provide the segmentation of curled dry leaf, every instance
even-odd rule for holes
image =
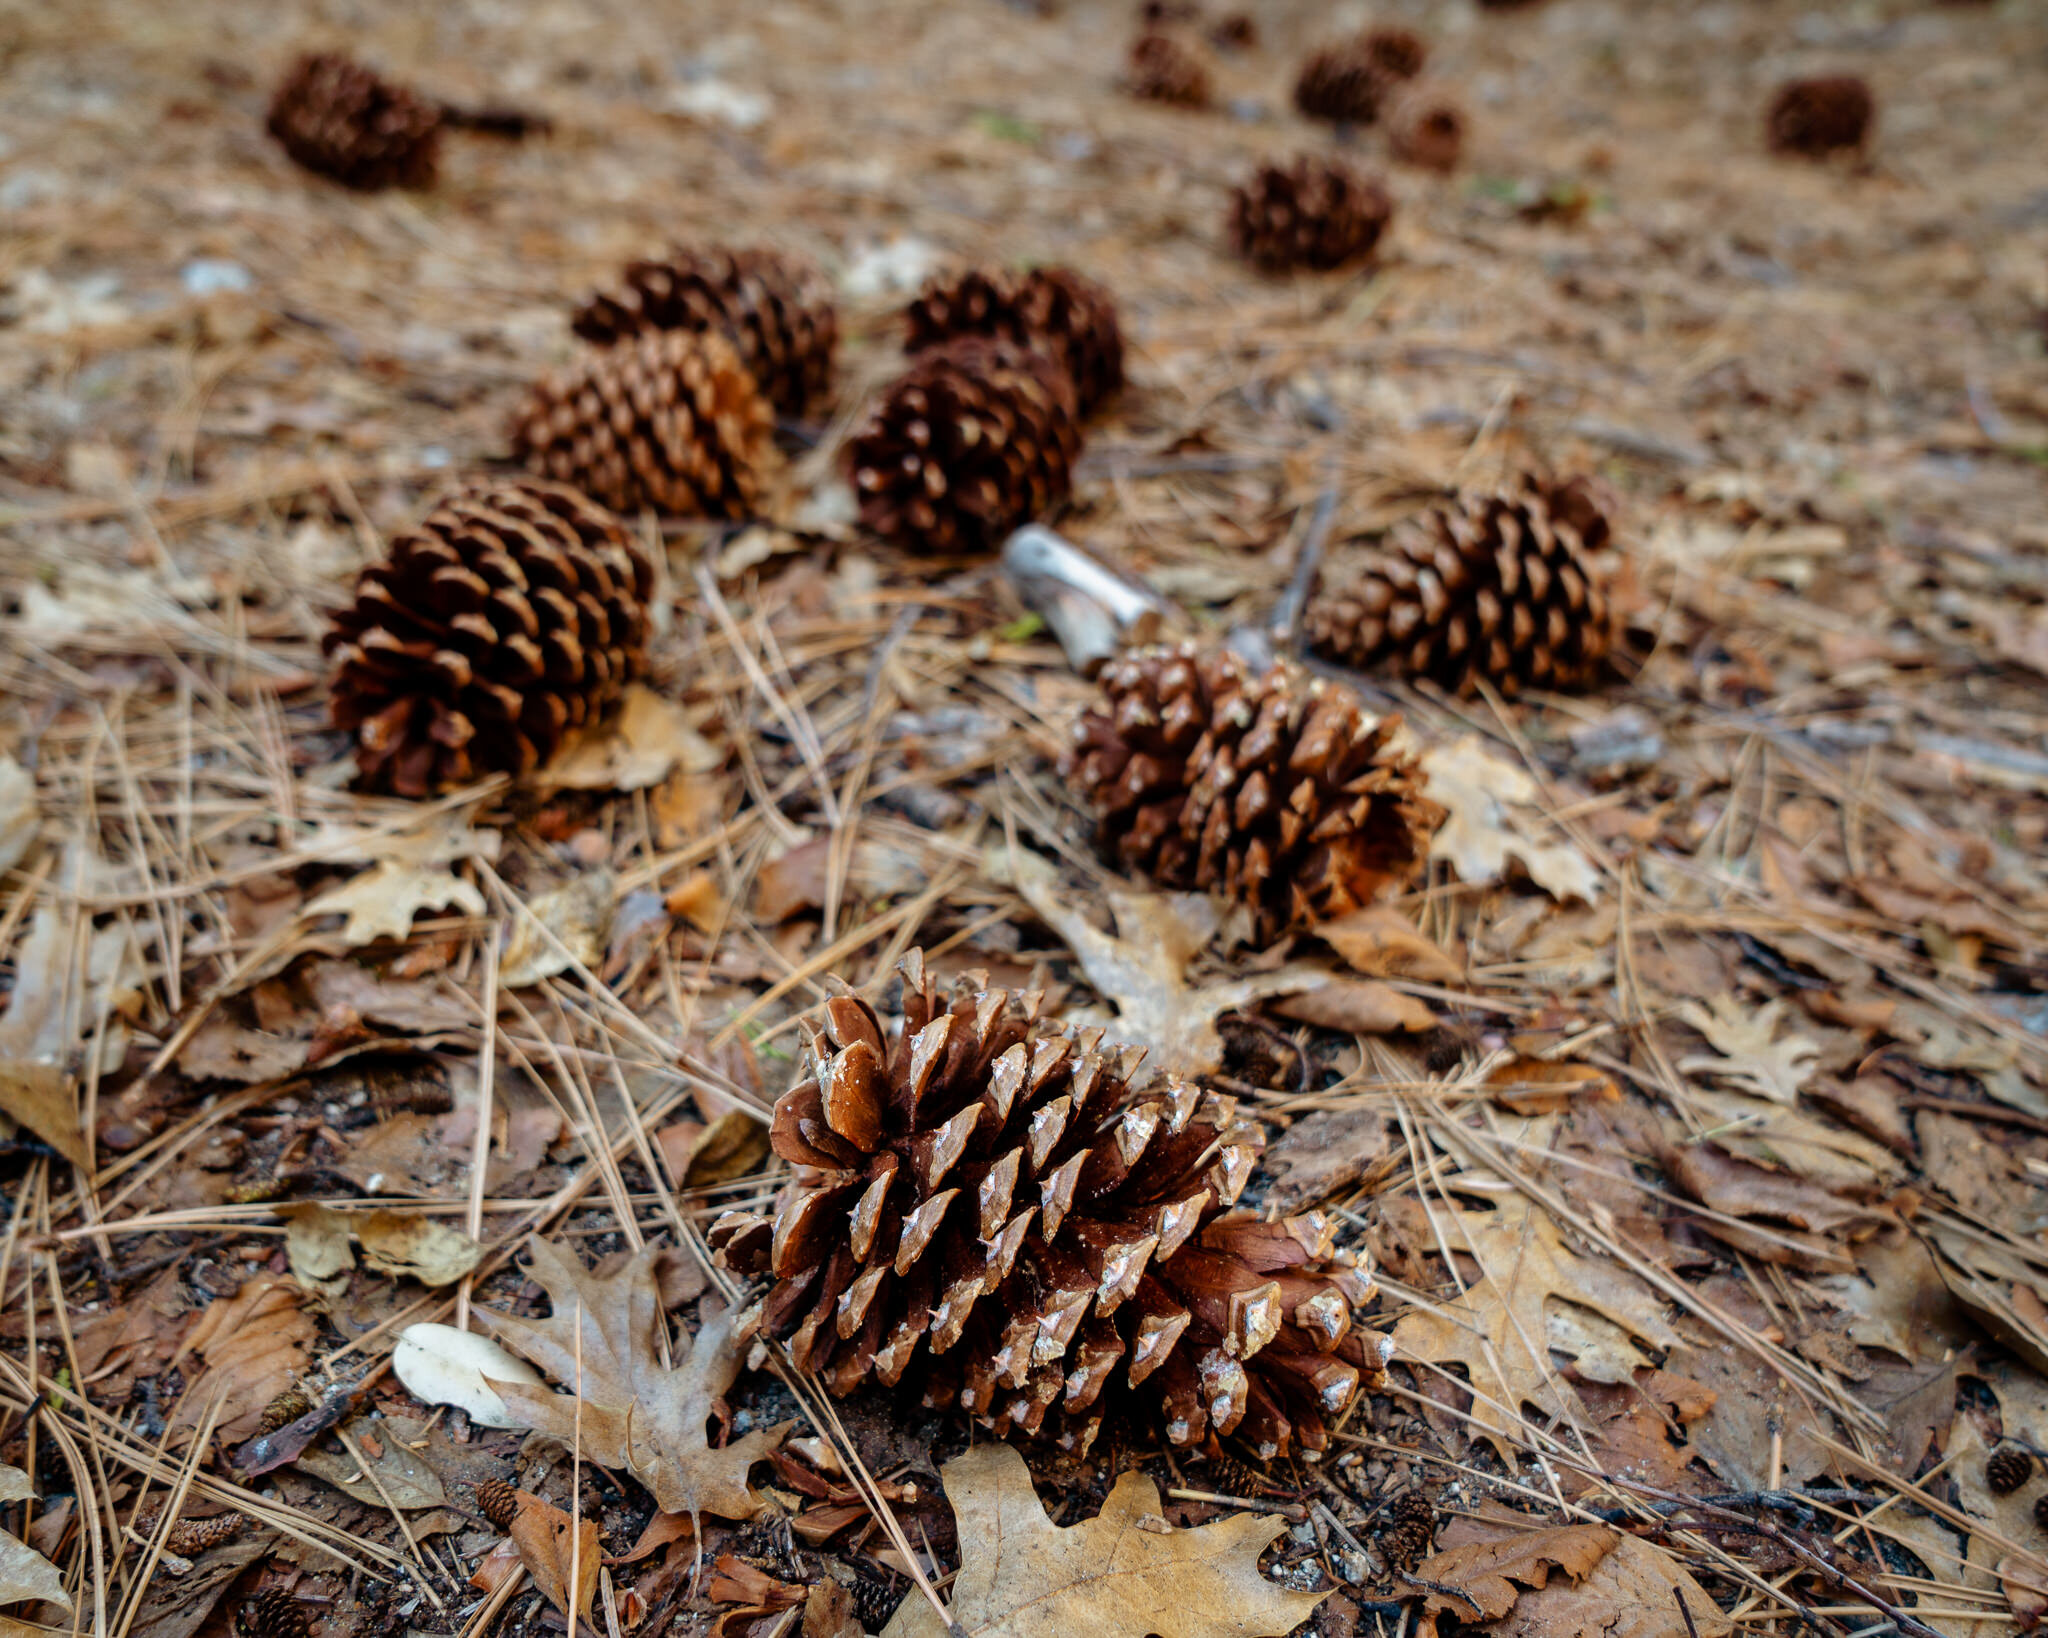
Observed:
[[[503,1338],[571,1392],[559,1395],[531,1385],[492,1381],[509,1410],[537,1430],[565,1443],[579,1442],[585,1459],[607,1467],[624,1467],[650,1489],[662,1511],[750,1519],[760,1506],[746,1485],[748,1470],[782,1439],[787,1424],[757,1430],[714,1450],[707,1431],[739,1369],[754,1315],[708,1310],[686,1361],[671,1369],[661,1364],[657,1331],[662,1319],[655,1270],[659,1249],[646,1248],[609,1276],[593,1275],[562,1248],[536,1239],[531,1244],[531,1273],[547,1292],[554,1312],[545,1320],[531,1320],[486,1309],[476,1310]]]
[[[729,1109],[707,1125],[696,1122],[678,1122],[657,1132],[655,1140],[678,1187],[688,1189],[726,1182],[752,1171],[768,1157],[770,1146],[769,1128],[746,1110]]]
[[[578,1518],[522,1490],[516,1493],[516,1511],[507,1535],[535,1584],[557,1611],[587,1624],[604,1554],[599,1525],[594,1518]]]
[[[87,1164],[88,1152],[81,1127],[74,1079],[57,1065],[0,1058],[0,1116],[28,1130],[81,1169]]]
[[[1309,1618],[1327,1595],[1295,1592],[1267,1582],[1258,1569],[1259,1554],[1286,1528],[1284,1520],[1245,1512],[1191,1529],[1165,1525],[1157,1486],[1137,1471],[1119,1476],[1096,1518],[1067,1528],[1055,1528],[1036,1494],[1024,1458],[1005,1445],[982,1445],[945,1464],[942,1474],[958,1526],[962,1566],[949,1591],[955,1633],[974,1638],[1143,1638],[1170,1633],[1176,1638],[1278,1638]],[[928,1601],[914,1590],[905,1597],[881,1638],[946,1638],[947,1631]]]
[[[1620,1102],[1622,1094],[1610,1075],[1594,1066],[1566,1060],[1547,1060],[1516,1056],[1496,1066],[1486,1077],[1486,1089],[1497,1101],[1518,1114],[1530,1115],[1557,1112],[1582,1103]]]
[[[1318,924],[1313,931],[1361,975],[1376,978],[1398,978],[1443,985],[1462,983],[1463,970],[1459,963],[1421,933],[1404,913],[1387,904],[1361,907],[1336,920]]]
[[[411,1277],[433,1288],[452,1284],[473,1270],[482,1257],[482,1248],[467,1235],[446,1224],[410,1213],[379,1209],[358,1218],[355,1226],[367,1266],[381,1273]]]
[[[354,1265],[347,1215],[318,1202],[296,1202],[277,1207],[277,1213],[287,1221],[286,1254],[293,1277],[308,1292],[331,1298],[346,1290]]]
[[[1334,977],[1318,985],[1275,1001],[1270,1008],[1286,1018],[1341,1032],[1357,1034],[1424,1033],[1436,1027],[1438,1020],[1430,1008],[1419,1000],[1377,980]]]
[[[1391,1130],[1387,1117],[1373,1110],[1314,1111],[1298,1120],[1268,1145],[1261,1162],[1274,1178],[1266,1203],[1285,1215],[1303,1210],[1360,1181],[1390,1152]]]
[[[1429,1586],[1424,1609],[1430,1615],[1446,1614],[1467,1622],[1499,1620],[1515,1607],[1520,1588],[1543,1589],[1555,1570],[1574,1582],[1583,1581],[1620,1541],[1620,1533],[1603,1525],[1577,1524],[1536,1529],[1453,1546],[1423,1560],[1414,1579]]]

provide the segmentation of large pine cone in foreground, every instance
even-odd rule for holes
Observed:
[[[441,106],[339,54],[313,54],[302,57],[274,93],[267,116],[267,130],[299,165],[355,189],[373,190],[391,187],[428,188],[435,180],[443,118]]]
[[[1130,49],[1124,86],[1128,93],[1137,98],[1192,108],[1206,107],[1213,99],[1213,83],[1208,67],[1193,50],[1172,34],[1150,31],[1137,37]]]
[[[1103,286],[1065,267],[1042,267],[1019,275],[997,269],[976,269],[932,280],[905,310],[906,350],[916,354],[964,337],[979,336],[1041,352],[1063,364],[1074,382],[1079,408],[1085,414],[1100,406],[1122,386],[1124,345],[1114,299]]]
[[[1495,491],[1464,491],[1395,526],[1377,547],[1326,570],[1302,614],[1302,635],[1311,650],[1359,670],[1388,664],[1410,677],[1428,678],[1452,693],[1471,693],[1481,678],[1510,694],[1524,687],[1563,690],[1589,688],[1603,671],[1615,634],[1608,592],[1611,496],[1598,481],[1580,475],[1558,483],[1524,473]]]
[[[523,478],[480,480],[448,493],[417,527],[394,540],[388,560],[363,570],[352,603],[337,614],[323,643],[333,665],[329,707],[336,726],[355,733],[360,784],[367,788],[418,798],[497,772],[521,775],[542,764],[605,708],[643,667],[653,573],[617,518],[566,486]]]
[[[1080,718],[1062,770],[1098,813],[1102,842],[1123,863],[1168,888],[1220,893],[1251,908],[1256,939],[1269,944],[1291,928],[1343,915],[1419,874],[1442,810],[1425,796],[1425,779],[1414,759],[1395,748],[1399,718],[1368,719],[1350,693],[1283,663],[1257,673],[1226,650],[1181,646],[1137,650],[1107,665],[1099,678],[1103,699]]]
[[[1384,187],[1337,160],[1304,154],[1286,165],[1266,164],[1232,194],[1228,230],[1234,252],[1269,273],[1298,268],[1329,270],[1370,256],[1392,215],[1393,202]]]
[[[1353,1310],[1372,1290],[1319,1213],[1272,1223],[1231,1211],[1264,1146],[1260,1127],[1236,1117],[1232,1101],[1171,1077],[1137,1082],[1139,1050],[1104,1050],[1100,1030],[1061,1026],[1039,1016],[1040,994],[986,988],[976,974],[943,999],[917,951],[902,962],[904,1023],[892,1040],[873,1006],[848,993],[826,1003],[824,1029],[807,1044],[805,1077],[775,1105],[774,1151],[796,1169],[772,1219],[729,1213],[711,1232],[729,1265],[774,1276],[762,1323],[837,1393],[916,1382],[927,1405],[958,1405],[1000,1432],[1055,1435],[1070,1448],[1087,1449],[1109,1404],[1133,1391],[1163,1410],[1167,1437],[1180,1447],[1235,1434],[1267,1457],[1326,1443],[1326,1421],[1383,1378],[1386,1339],[1353,1328]]]
[[[1875,99],[1866,81],[1854,75],[1808,77],[1788,82],[1778,90],[1769,109],[1767,127],[1770,146],[1777,152],[1816,156],[1864,145],[1875,114]]]
[[[761,470],[772,457],[772,414],[732,343],[722,334],[656,330],[616,348],[593,354],[537,383],[515,416],[511,438],[516,459],[539,473],[574,485],[621,512],[647,507],[676,516],[739,516],[749,511],[759,491]]]
[[[847,444],[847,462],[864,526],[917,551],[943,555],[993,551],[1013,529],[1043,513],[1067,494],[1080,441],[1074,385],[1062,364],[1045,355],[1003,343],[969,338],[920,355],[873,409]]]
[[[577,335],[604,347],[653,329],[719,333],[729,338],[770,403],[785,414],[798,415],[825,396],[830,384],[838,332],[837,314],[829,285],[814,267],[771,250],[681,251],[668,258],[628,262],[613,284],[597,291],[578,308],[571,325]]]

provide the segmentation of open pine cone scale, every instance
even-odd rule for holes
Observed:
[[[1232,1102],[1172,1077],[1136,1084],[1142,1051],[1104,1046],[1101,1030],[1058,1026],[1040,1016],[1040,994],[988,988],[972,975],[944,1000],[915,953],[904,962],[905,1022],[892,1042],[872,1006],[851,994],[834,997],[809,1051],[810,1071],[776,1106],[771,1141],[797,1170],[772,1219],[730,1213],[712,1233],[728,1264],[773,1276],[763,1326],[841,1395],[871,1381],[893,1389],[915,1370],[928,1404],[956,1404],[1002,1432],[1049,1433],[1086,1448],[1122,1367],[1122,1387],[1155,1397],[1177,1445],[1233,1433],[1270,1452],[1323,1443],[1325,1418],[1341,1412],[1384,1366],[1377,1339],[1352,1330],[1352,1309],[1371,1289],[1318,1215],[1269,1224],[1227,1209],[1239,1197],[1264,1145],[1260,1128],[1237,1117]]]

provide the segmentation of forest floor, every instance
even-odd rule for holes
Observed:
[[[1373,129],[1341,140],[1397,201],[1379,257],[1356,273],[1262,279],[1227,254],[1227,192],[1259,158],[1337,144],[1288,104],[1295,66],[1364,8],[1271,0],[1205,112],[1135,101],[1118,88],[1134,7],[1069,0],[1047,16],[987,0],[456,0],[436,5],[74,0],[0,7],[0,1103],[0,1465],[0,1605],[32,1549],[69,1598],[9,1604],[0,1632],[221,1638],[264,1588],[283,1588],[323,1638],[563,1628],[475,1498],[502,1478],[596,1526],[606,1557],[586,1623],[650,1638],[839,1636],[952,1586],[968,1521],[967,1421],[747,1370],[731,1390],[733,1440],[792,1416],[796,1441],[754,1472],[759,1518],[674,1525],[634,1481],[416,1401],[386,1368],[404,1326],[541,1303],[523,1260],[535,1235],[594,1263],[654,1245],[680,1332],[698,1328],[704,1226],[780,1185],[759,1135],[830,975],[883,998],[899,957],[1030,986],[1207,1074],[1267,1128],[1251,1203],[1324,1211],[1374,1267],[1396,1367],[1314,1462],[1177,1454],[1134,1425],[1080,1456],[1027,1452],[1053,1522],[1077,1527],[1127,1468],[1157,1481],[1160,1540],[1249,1512],[1273,1517],[1268,1576],[1320,1601],[1308,1633],[2003,1633],[2048,1614],[2048,1465],[1994,1494],[1987,1453],[2048,1451],[2048,21],[2040,6],[1564,0],[1505,12],[1389,0],[1471,122],[1454,174],[1393,166]],[[896,314],[928,271],[963,261],[1072,264],[1115,292],[1132,379],[1089,436],[1060,532],[1151,582],[1199,633],[1264,634],[1322,512],[1331,551],[1524,458],[1599,472],[1618,491],[1634,609],[1626,678],[1585,696],[1457,700],[1383,676],[1355,680],[1370,706],[1400,711],[1451,817],[1426,880],[1368,925],[1254,954],[1104,866],[1056,760],[1091,689],[993,563],[912,559],[858,532],[837,461],[847,426],[902,360]],[[835,414],[798,434],[755,522],[636,524],[668,569],[647,709],[549,791],[487,786],[423,804],[360,797],[324,709],[323,616],[450,475],[497,461],[523,384],[571,354],[570,307],[624,259],[670,243],[773,244],[813,256],[838,281],[844,339]],[[442,96],[545,110],[545,140],[454,139],[432,191],[357,196],[297,171],[263,133],[267,91],[301,49],[338,46]],[[1767,153],[1761,115],[1779,80],[1823,70],[1865,75],[1881,110],[1868,153],[1817,163]],[[238,1456],[293,1382],[343,1417],[263,1473]],[[1004,1633],[1107,1630],[1055,1579]],[[1436,1554],[1418,1568],[1388,1498],[1427,1496]],[[1271,1629],[1190,1592],[1187,1632]],[[1247,1001],[1283,970],[1309,1009]],[[171,1528],[237,1511],[226,1540]]]

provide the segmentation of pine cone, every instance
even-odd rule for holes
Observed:
[[[1875,115],[1875,101],[1867,82],[1853,74],[1795,79],[1779,88],[1770,107],[1767,127],[1770,146],[1776,152],[1816,156],[1864,145]]]
[[[1464,491],[1395,526],[1377,547],[1363,554],[1349,573],[1327,571],[1302,613],[1302,636],[1311,650],[1359,670],[1391,663],[1409,677],[1426,677],[1452,693],[1471,693],[1481,677],[1509,694],[1524,686],[1560,690],[1589,688],[1602,672],[1614,635],[1603,554],[1611,542],[1610,499],[1603,485],[1583,476],[1556,483],[1526,473],[1496,491]]]
[[[237,1622],[245,1638],[310,1638],[310,1627],[306,1616],[290,1592],[279,1586],[273,1586],[259,1593],[241,1607]]]
[[[873,409],[848,442],[848,465],[865,527],[913,549],[938,555],[993,551],[1015,527],[1041,514],[1068,494],[1079,435],[1074,387],[1064,368],[1050,358],[999,342],[966,339],[919,356]]]
[[[1208,30],[1207,36],[1213,48],[1228,53],[1238,53],[1255,49],[1260,38],[1256,20],[1249,12],[1237,11],[1228,13],[1217,19]]]
[[[2037,1527],[2048,1533],[2048,1493],[2043,1493],[2033,1504],[2032,1512]]]
[[[166,1536],[165,1546],[169,1553],[189,1559],[232,1539],[241,1532],[246,1523],[245,1515],[237,1511],[232,1511],[204,1519],[182,1518],[173,1523]],[[143,1534],[150,1534],[154,1528],[154,1520]]]
[[[1388,116],[1388,148],[1395,160],[1422,168],[1445,172],[1454,171],[1462,156],[1466,134],[1466,118],[1460,106],[1444,91],[1424,85],[1407,90],[1394,100]]]
[[[571,323],[576,334],[604,347],[653,329],[726,335],[772,406],[796,416],[824,398],[831,380],[838,325],[830,288],[814,267],[771,251],[759,250],[682,251],[665,260],[641,260],[626,264],[614,284],[593,294],[578,309]]]
[[[477,1511],[501,1531],[508,1530],[517,1512],[517,1489],[503,1478],[489,1477],[475,1483],[474,1490]]]
[[[1209,69],[1199,56],[1172,34],[1150,32],[1140,35],[1131,46],[1124,85],[1128,93],[1137,98],[1193,108],[1207,107],[1213,99],[1213,87]]]
[[[1125,867],[1142,871],[1164,888],[1218,892],[1251,908],[1256,939],[1268,945],[1293,927],[1342,915],[1419,873],[1442,810],[1427,799],[1416,762],[1393,747],[1399,719],[1369,720],[1350,694],[1283,663],[1255,674],[1231,653],[1185,646],[1134,651],[1107,665],[1099,676],[1104,701],[1081,716],[1061,771],[1098,813],[1101,839]]]
[[[544,762],[612,702],[643,665],[653,573],[618,519],[565,486],[524,478],[482,479],[454,489],[413,530],[395,539],[388,560],[362,571],[353,603],[337,613],[324,643],[333,665],[330,707],[335,726],[355,732],[360,781],[365,787],[417,798],[497,771],[522,775]]]
[[[336,53],[304,55],[274,93],[267,116],[267,130],[300,166],[353,188],[371,190],[395,187],[425,189],[435,181],[442,121],[441,106],[402,86],[386,82],[370,69]]]
[[[2014,1445],[2002,1444],[1987,1457],[1985,1472],[1986,1485],[1996,1497],[2010,1495],[2024,1486],[2033,1476],[2034,1462],[2030,1453]]]
[[[1405,81],[1420,75],[1427,61],[1428,47],[1424,39],[1412,29],[1396,25],[1382,25],[1368,30],[1361,36],[1359,44],[1366,57],[1388,81]]]
[[[1388,1522],[1379,1535],[1378,1542],[1382,1556],[1390,1570],[1410,1571],[1434,1549],[1435,1509],[1423,1492],[1410,1490],[1396,1498],[1387,1513]]]
[[[749,511],[759,491],[761,470],[772,457],[772,413],[731,342],[721,334],[652,331],[631,342],[590,356],[539,381],[517,414],[511,431],[515,457],[537,473],[581,487],[597,500],[621,512],[647,507],[676,516],[738,516]]]
[[[1390,219],[1394,204],[1383,186],[1334,159],[1304,154],[1286,165],[1266,164],[1233,193],[1229,222],[1229,238],[1235,253],[1270,273],[1299,267],[1325,271],[1369,257]]]
[[[1039,1016],[1040,993],[985,989],[974,974],[945,1001],[915,951],[902,962],[904,1023],[892,1042],[872,1006],[844,992],[826,1003],[824,1031],[808,1043],[806,1076],[777,1102],[771,1141],[796,1170],[772,1220],[728,1213],[711,1234],[729,1265],[773,1273],[762,1324],[837,1393],[916,1380],[928,1406],[959,1405],[1003,1434],[1056,1435],[1066,1448],[1085,1450],[1098,1430],[1112,1383],[1163,1409],[1168,1437],[1179,1447],[1234,1433],[1267,1458],[1291,1446],[1323,1447],[1326,1419],[1383,1379],[1385,1339],[1352,1329],[1353,1309],[1372,1289],[1318,1214],[1271,1223],[1230,1211],[1264,1145],[1260,1127],[1236,1117],[1233,1102],[1171,1077],[1137,1083],[1138,1051],[1100,1051],[1101,1031],[1059,1026]]]
[[[1294,104],[1303,117],[1343,124],[1369,125],[1378,118],[1397,78],[1387,73],[1363,36],[1319,48],[1303,63],[1294,88]]]
[[[1096,409],[1122,386],[1124,347],[1114,299],[1103,286],[1069,269],[1049,266],[1018,275],[995,269],[975,269],[931,281],[905,311],[906,349],[917,354],[962,338],[979,336],[1045,354],[1065,366],[1074,384],[1079,408],[1084,415]]]
[[[302,1386],[295,1384],[284,1389],[266,1404],[259,1419],[257,1430],[258,1437],[274,1432],[308,1414],[314,1407],[314,1401]]]

